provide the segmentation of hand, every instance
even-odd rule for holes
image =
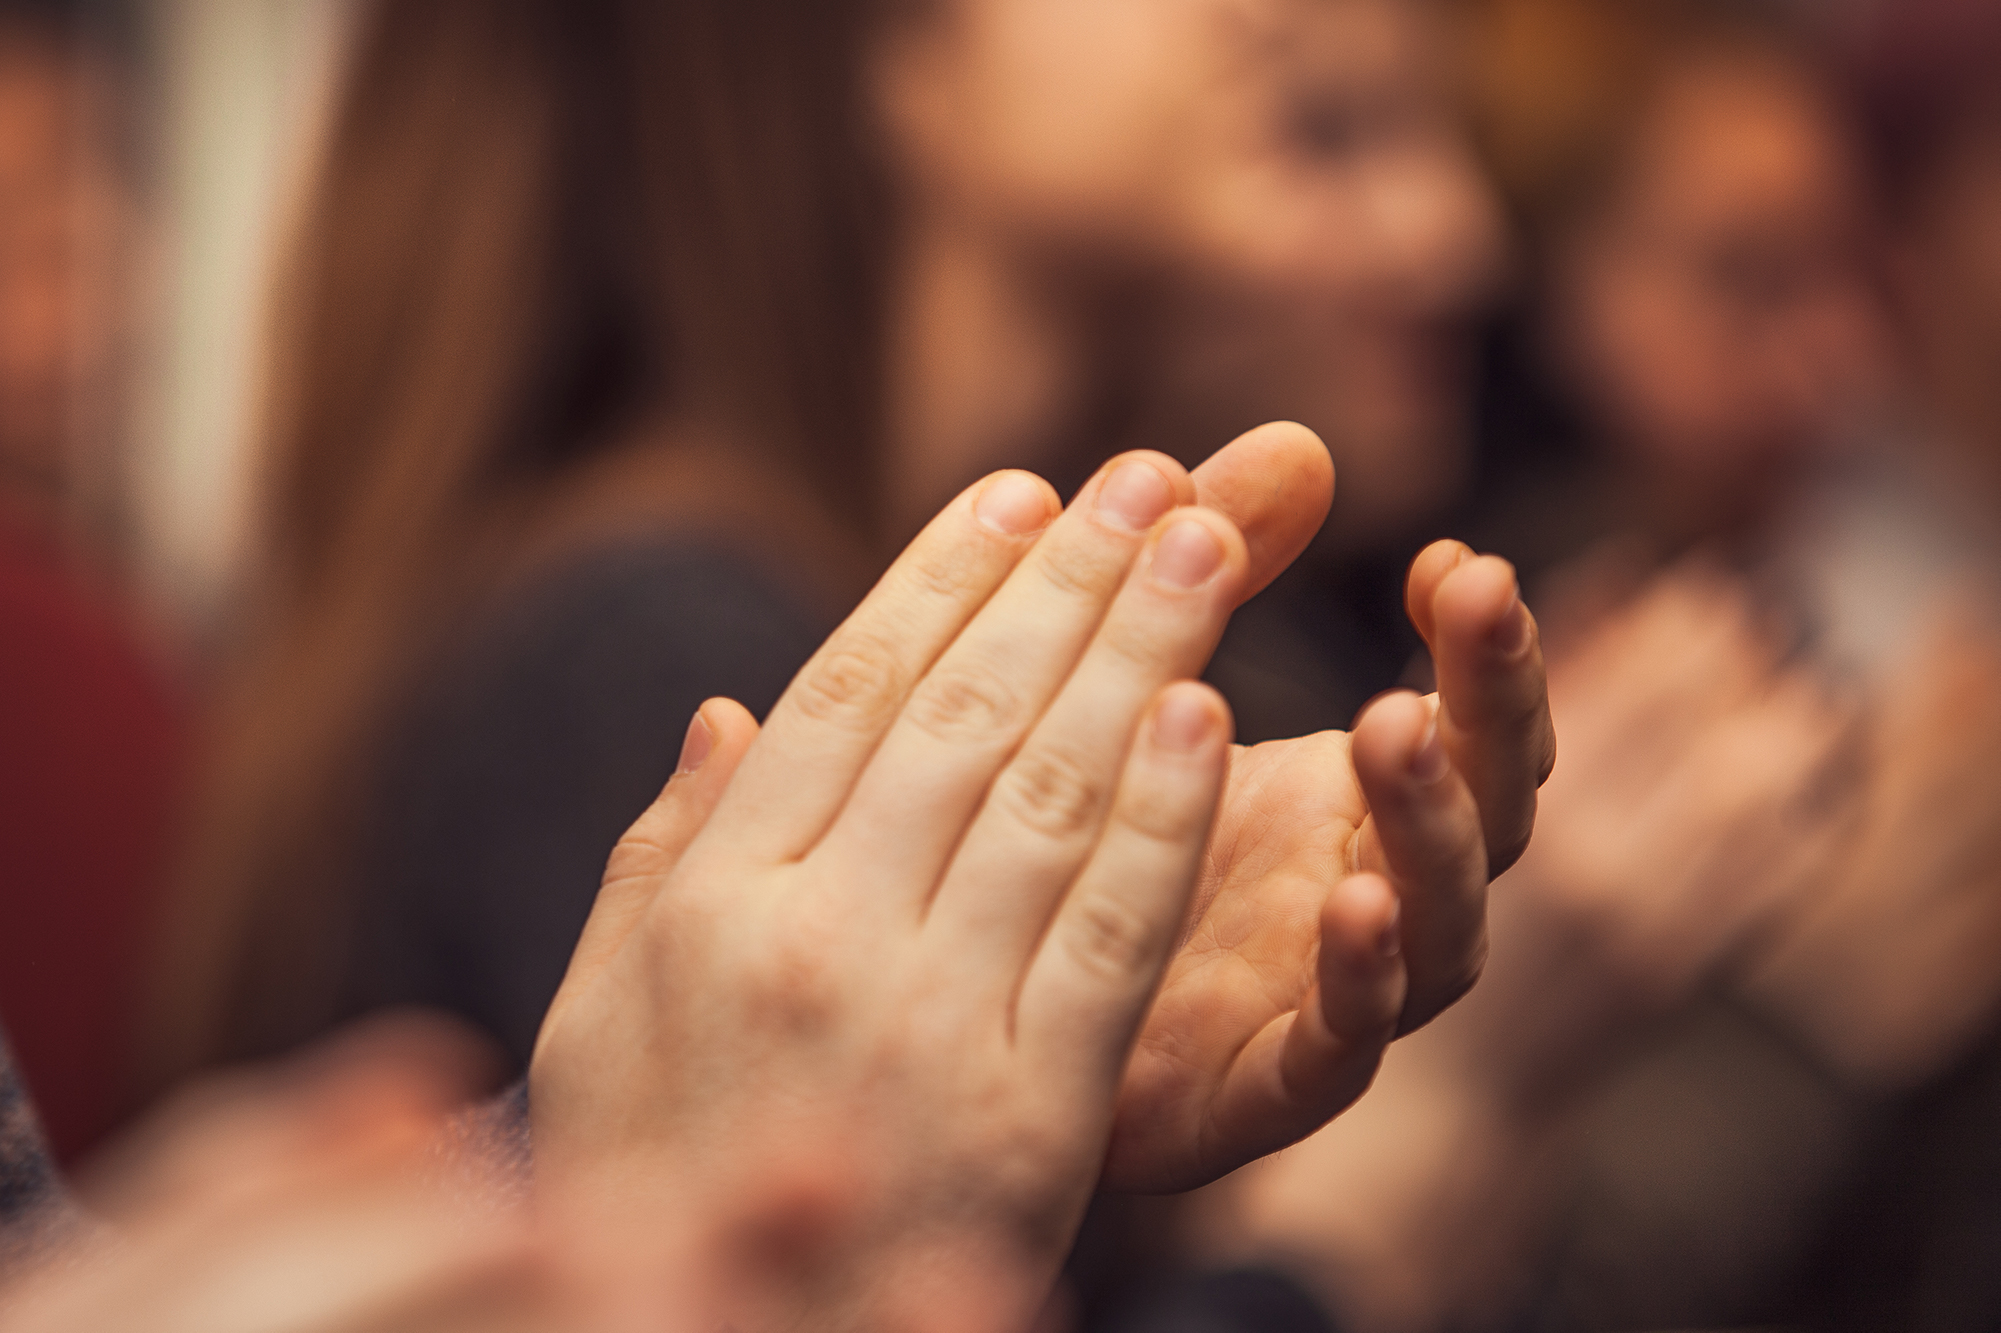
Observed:
[[[798,1278],[791,1309],[821,1327],[870,1325],[890,1303],[968,1273],[1020,1275],[982,1314],[998,1324],[1031,1315],[1060,1263],[1099,1171],[1126,1055],[1180,931],[1223,779],[1229,726],[1221,699],[1193,680],[1243,591],[1248,555],[1236,527],[1192,501],[1188,474],[1161,455],[1133,455],[1110,464],[1059,518],[1049,488],[1023,473],[999,474],[957,498],[925,531],[793,683],[763,729],[728,700],[703,705],[679,775],[614,853],[598,903],[540,1037],[531,1072],[539,1182],[556,1216],[606,1220],[641,1248],[658,1243],[658,1208],[680,1190],[725,1193],[800,1136],[845,1142],[845,1247]]]
[[[2001,974],[1992,963],[2001,948],[2001,663],[2001,641],[1978,614],[1945,614],[1904,667],[1873,716],[1865,751],[1869,763],[1853,835],[1836,872],[1790,904],[1769,949],[1744,982],[1748,993],[1812,1044],[1832,1067],[1875,1091],[1901,1091],[1940,1072],[1987,1028],[2001,1003]]]
[[[1634,1032],[1680,1008],[1703,986],[1759,948],[1780,916],[1825,883],[1845,840],[1851,807],[1837,778],[1852,747],[1854,717],[1807,672],[1782,666],[1782,646],[1763,628],[1740,582],[1703,564],[1685,561],[1586,616],[1577,614],[1576,597],[1549,605],[1555,623],[1568,626],[1550,660],[1550,694],[1563,729],[1564,765],[1543,791],[1537,835],[1490,914],[1494,946],[1480,989],[1454,1016],[1437,1057],[1498,1114],[1545,1115],[1552,1100],[1575,1093]],[[1586,565],[1572,572],[1573,590],[1601,582]]]
[[[1485,885],[1521,853],[1533,826],[1537,790],[1555,753],[1536,629],[1506,563],[1445,541],[1423,551],[1411,570],[1406,603],[1438,666],[1440,696],[1389,695],[1364,712],[1352,737],[1334,732],[1233,751],[1230,774],[1187,935],[1141,1037],[1122,1095],[1104,1183],[1111,1188],[1166,1190],[1196,1186],[1313,1132],[1365,1090],[1387,1041],[1424,1023],[1471,985],[1483,957]],[[1324,446],[1304,427],[1278,422],[1245,434],[1194,471],[1200,501],[1232,517],[1252,554],[1244,596],[1262,587],[1302,551],[1326,517],[1334,478]]]
[[[1566,971],[1592,971],[1599,981],[1579,1004],[1602,1013],[1651,1013],[1673,1008],[1723,964],[1740,956],[1781,913],[1827,876],[1848,812],[1835,776],[1853,741],[1853,711],[1837,703],[1812,673],[1781,665],[1782,646],[1760,626],[1746,590],[1726,574],[1695,562],[1656,575],[1640,594],[1603,616],[1551,665],[1551,695],[1563,720],[1566,766],[1545,791],[1541,827],[1510,894],[1567,956]]]
[[[0,1294],[0,1323],[20,1333],[93,1333],[114,1327],[210,1333],[309,1328],[338,1333],[403,1329],[528,1330],[587,1327],[577,1302],[567,1299],[519,1210],[465,1208],[429,1177],[430,1148],[445,1110],[462,1093],[468,1055],[447,1033],[409,1029],[354,1039],[278,1070],[233,1075],[181,1096],[97,1166],[89,1202],[111,1229],[80,1253],[71,1249]]]
[[[1365,709],[1352,735],[1329,733],[1236,751],[1198,895],[1198,916],[1162,987],[1129,1071],[1105,1178],[1113,1188],[1164,1190],[1196,1186],[1312,1133],[1362,1094],[1389,1040],[1420,1026],[1466,991],[1482,967],[1488,867],[1507,863],[1527,840],[1538,787],[1554,756],[1534,621],[1516,597],[1513,572],[1504,562],[1443,542],[1422,553],[1410,576],[1410,600],[1439,665],[1442,693],[1427,699],[1394,692]]]

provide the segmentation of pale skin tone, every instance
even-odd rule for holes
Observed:
[[[846,1218],[830,1204],[841,1175],[827,1168],[853,1146],[834,1139],[769,1142],[760,1165],[732,1180],[729,1195],[706,1195],[685,1181],[675,1193],[672,1222],[635,1265],[578,1264],[573,1255],[616,1249],[616,1238],[573,1231],[558,1236],[518,1190],[494,1193],[445,1117],[481,1079],[486,1053],[463,1031],[428,1018],[374,1020],[275,1064],[216,1075],[183,1089],[87,1164],[81,1182],[89,1219],[23,1263],[0,1251],[0,1323],[14,1333],[84,1333],[141,1328],[157,1333],[614,1333],[711,1333],[729,1316],[764,1313],[763,1294],[837,1240]],[[992,1313],[988,1274],[967,1273],[949,1291],[893,1292],[881,1311],[883,1333],[984,1329]],[[771,1327],[758,1317],[738,1319],[737,1328]]]
[[[1193,476],[1158,454],[1115,459],[1059,518],[1054,495],[1026,474],[999,474],[948,505],[792,686],[762,729],[734,703],[705,704],[681,774],[620,847],[532,1066],[539,1171],[560,1212],[646,1216],[664,1180],[726,1181],[778,1134],[745,1126],[855,1125],[884,1167],[853,1193],[852,1250],[797,1300],[836,1322],[865,1322],[885,1292],[972,1267],[1019,1268],[1025,1314],[1053,1275],[1101,1168],[1108,1183],[1161,1189],[1199,1183],[1312,1130],[1361,1092],[1387,1040],[1455,999],[1478,971],[1487,869],[1520,851],[1551,750],[1534,629],[1505,566],[1441,543],[1412,571],[1411,600],[1442,661],[1443,704],[1398,695],[1371,708],[1355,732],[1233,752],[1221,699],[1192,680],[1235,605],[1291,558],[1325,509],[1326,453],[1298,427],[1268,427],[1237,442]]]
[[[1525,838],[1542,759],[1506,751],[1548,738],[1533,633],[1504,569],[1443,543],[1412,572],[1413,610],[1446,662],[1447,703],[1400,695],[1371,710],[1354,733],[1233,751],[1221,698],[1191,679],[1233,607],[1298,548],[1325,456],[1305,431],[1277,426],[1241,439],[1196,478],[1158,454],[1115,459],[1066,514],[1038,478],[999,473],[948,507],[816,658],[763,729],[727,699],[703,706],[674,782],[621,844],[536,1056],[539,1216],[483,1198],[432,1145],[470,1057],[437,1033],[363,1044],[285,1076],[244,1078],[174,1109],[110,1171],[93,1205],[119,1228],[113,1248],[64,1262],[6,1293],[11,1324],[51,1332],[143,1317],[163,1327],[262,1329],[733,1327],[1012,1328],[1034,1313],[1105,1162],[1146,1182],[1216,1172],[1301,1132],[1357,1096],[1390,1036],[1447,1004],[1478,967],[1489,830],[1505,857]],[[1235,1008],[1239,1022],[1201,1025],[1148,1008],[1168,970],[1177,1005]],[[1150,1042],[1144,1076],[1123,1073],[1140,1029]]]

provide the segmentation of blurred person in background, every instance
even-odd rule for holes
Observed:
[[[1327,441],[1340,477],[1332,518],[1306,556],[1236,618],[1210,672],[1236,706],[1246,740],[1345,726],[1367,699],[1405,678],[1422,655],[1402,607],[1403,574],[1416,550],[1463,518],[1475,460],[1473,431],[1481,328],[1496,297],[1508,257],[1499,206],[1466,130],[1462,62],[1467,35],[1462,5],[1373,0],[1300,5],[1248,127],[1217,120],[1258,150],[1209,175],[1210,242],[1178,267],[1135,340],[1130,437],[1186,458],[1206,440],[1275,416],[1302,421]]]
[[[160,636],[141,626],[128,597],[120,444],[143,308],[138,295],[145,222],[140,133],[148,94],[136,16],[116,3],[9,0],[0,4],[0,920],[0,1008],[58,1154],[69,1159],[106,1131],[127,1104],[142,971],[174,852],[186,746],[186,707]]]
[[[1566,759],[1546,793],[1536,843],[1496,900],[1490,966],[1470,1002],[1394,1054],[1359,1111],[1282,1158],[1254,1167],[1205,1223],[1197,1251],[1287,1267],[1355,1327],[1992,1327],[1993,1076],[1985,1055],[2001,940],[2001,669],[1989,592],[1969,587],[1962,503],[1912,510],[1909,448],[1869,442],[1896,403],[1900,370],[1881,309],[1874,196],[1841,90],[1816,45],[1777,14],[1730,4],[1504,2],[1491,5],[1485,67],[1489,143],[1532,243],[1532,306],[1518,368],[1543,383],[1544,403],[1515,392],[1516,432],[1570,422],[1576,449],[1539,458],[1522,492],[1493,494],[1490,540],[1522,561],[1550,630],[1551,690]],[[1898,289],[1976,309],[1979,209],[1964,199],[1905,214],[1890,271],[1917,349],[1919,398],[1937,393],[1925,346],[1967,348],[1965,335],[1936,338],[1939,308]],[[1964,143],[2001,47],[1975,33],[1970,6],[1914,84],[1934,118],[1887,160],[1937,165]],[[1889,7],[1891,31],[1938,21]]]
[[[0,220],[0,493],[11,525],[82,537],[100,547],[123,537],[120,437],[129,408],[143,307],[135,291],[144,275],[143,144],[144,63],[137,17],[124,4],[73,0],[10,0],[0,11]]]

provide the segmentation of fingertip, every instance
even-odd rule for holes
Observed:
[[[1401,928],[1401,901],[1387,878],[1371,871],[1345,877],[1330,891],[1322,910],[1322,941],[1334,943],[1351,961],[1379,965],[1398,958],[1402,953]]]
[[[1228,704],[1217,690],[1201,681],[1179,681],[1164,687],[1158,696],[1152,713],[1150,731],[1155,748],[1171,754],[1198,754],[1207,750],[1220,750],[1229,744],[1234,722]]]
[[[1288,419],[1265,423],[1246,432],[1233,442],[1233,446],[1256,451],[1266,459],[1273,470],[1283,476],[1284,484],[1295,493],[1310,496],[1317,492],[1324,493],[1325,501],[1331,503],[1336,484],[1336,471],[1331,452],[1317,433],[1303,424]]]
[[[1200,464],[1192,475],[1200,503],[1225,514],[1239,526],[1251,550],[1251,571],[1243,594],[1247,596],[1270,582],[1305,549],[1326,520],[1335,490],[1336,474],[1331,454],[1315,432],[1294,422],[1271,422],[1247,431]]]
[[[1380,694],[1362,708],[1351,731],[1351,748],[1359,775],[1367,782],[1387,778],[1410,771],[1427,744],[1436,734],[1435,711],[1427,700],[1408,689],[1397,689]]]
[[[1247,544],[1237,525],[1227,516],[1207,507],[1187,506],[1170,511],[1156,523],[1144,556],[1144,567],[1158,583],[1175,592],[1188,592],[1220,582],[1225,592],[1234,592],[1242,580],[1249,561]]]
[[[1159,471],[1172,490],[1177,505],[1188,505],[1196,502],[1196,488],[1192,475],[1186,466],[1177,459],[1163,452],[1149,449],[1131,450],[1113,460],[1114,464],[1131,461],[1145,462]]]
[[[1382,875],[1366,872],[1345,877],[1329,893],[1321,912],[1321,945],[1317,976],[1322,1021],[1327,1030],[1354,1047],[1388,1042],[1401,1018],[1408,988],[1402,937],[1402,905],[1390,882]]]
[[[1514,658],[1525,652],[1534,635],[1533,619],[1522,602],[1515,566],[1497,555],[1474,555],[1447,572],[1434,593],[1432,610],[1436,627],[1446,638],[1484,646],[1503,658]]]
[[[1407,575],[1405,605],[1407,614],[1427,642],[1431,641],[1435,629],[1434,602],[1437,591],[1447,575],[1476,555],[1465,543],[1449,538],[1435,541],[1423,549],[1414,560]]]
[[[728,697],[719,696],[703,701],[691,720],[675,777],[684,777],[702,771],[733,767],[759,734],[761,727],[754,715],[741,703]]]
[[[1190,473],[1179,461],[1159,451],[1142,449],[1124,452],[1106,461],[1079,492],[1076,501],[1104,520],[1133,533],[1145,533],[1168,511],[1196,502],[1196,487]]]
[[[680,778],[693,774],[703,765],[713,748],[714,733],[699,708],[691,719],[685,734],[681,751],[672,777]]]
[[[1060,499],[1047,481],[1032,473],[1017,469],[1008,469],[989,475],[972,490],[972,511],[978,522],[990,532],[1007,538],[1037,535],[1050,524],[1061,510]]]

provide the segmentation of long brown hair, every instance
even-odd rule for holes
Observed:
[[[268,567],[253,605],[255,648],[221,708],[206,805],[178,918],[167,941],[151,1075],[288,1044],[328,1020],[344,952],[346,845],[357,828],[368,766],[399,695],[526,543],[526,533],[611,459],[675,451],[648,422],[740,453],[732,462],[794,477],[865,541],[876,484],[884,277],[891,210],[870,145],[862,73],[876,0],[377,0],[365,15],[311,206],[276,295],[266,477]],[[592,493],[669,490],[704,467],[636,469]]]

